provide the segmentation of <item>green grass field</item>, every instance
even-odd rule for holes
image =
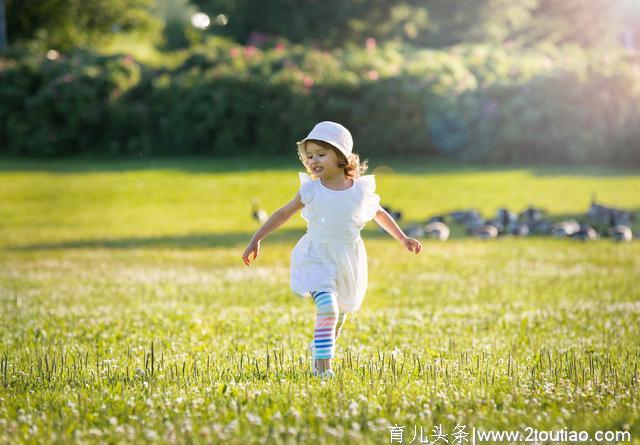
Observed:
[[[0,443],[391,443],[391,427],[403,427],[402,443],[420,443],[420,432],[434,444],[433,430],[441,425],[449,444],[458,443],[453,431],[543,431],[587,431],[592,439],[597,431],[629,432],[633,443],[640,444],[640,241],[620,245],[606,238],[591,242],[541,237],[484,241],[458,236],[444,243],[426,240],[421,255],[413,256],[371,222],[363,233],[369,256],[369,290],[361,311],[349,317],[338,343],[334,380],[321,381],[309,375],[308,341],[312,338],[314,305],[291,294],[288,285],[289,253],[305,229],[298,215],[264,241],[258,262],[246,268],[239,257],[258,225],[250,217],[252,197],[271,213],[296,195],[299,167],[293,162],[171,160],[35,162],[0,160]],[[591,168],[473,166],[421,161],[410,164],[385,162],[396,171],[376,176],[382,202],[403,210],[409,222],[461,208],[476,208],[489,217],[502,205],[518,213],[529,204],[545,208],[553,219],[580,215],[589,208],[592,192],[604,204],[633,210],[640,220],[640,172],[630,170]]]

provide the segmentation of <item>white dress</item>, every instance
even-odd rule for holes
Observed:
[[[307,233],[298,241],[291,254],[290,284],[292,291],[302,297],[310,297],[310,291],[328,291],[336,293],[340,311],[355,312],[359,310],[366,292],[368,275],[366,250],[360,232],[367,222],[374,218],[379,206],[380,197],[375,193],[375,180],[373,174],[354,179],[353,186],[348,189],[337,191],[329,189],[323,185],[319,179],[312,180],[306,173],[299,173],[301,183],[300,194],[304,207],[301,215],[307,222]]]

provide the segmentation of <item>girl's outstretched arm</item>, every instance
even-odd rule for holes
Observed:
[[[253,261],[257,258],[260,247],[260,241],[274,231],[288,220],[291,216],[304,207],[304,203],[303,205],[299,191],[292,200],[284,206],[276,211],[256,232],[249,243],[242,256],[243,262],[248,266],[251,262],[250,256],[253,252]]]
[[[417,254],[421,251],[422,245],[418,240],[407,237],[394,220],[380,205],[374,218],[377,223],[387,232],[397,240],[403,244],[408,250]]]

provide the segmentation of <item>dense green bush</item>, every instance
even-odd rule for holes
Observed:
[[[112,107],[125,92],[139,83],[141,67],[128,56],[99,57],[88,53],[79,53],[70,57],[62,57],[55,62],[45,59],[37,61],[25,60],[11,68],[4,68],[0,74],[0,121],[4,123],[0,129],[3,152],[20,155],[63,155],[102,149],[102,141],[109,138],[109,127],[107,123]]]
[[[291,154],[294,142],[303,137],[316,121],[328,119],[343,122],[354,134],[356,149],[368,156],[446,154],[459,159],[507,161],[640,163],[638,147],[640,140],[640,73],[637,59],[575,50],[516,53],[485,46],[462,46],[449,51],[419,50],[393,45],[344,48],[333,52],[314,50],[280,41],[260,47],[243,46],[218,38],[191,51],[190,56],[176,69],[152,69],[127,56],[103,57],[81,51],[52,61],[45,59],[2,60],[0,64],[0,151],[4,155],[57,156],[84,153],[123,155],[156,154],[202,154],[222,156],[244,153]]]

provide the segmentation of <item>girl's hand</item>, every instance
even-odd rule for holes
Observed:
[[[405,237],[402,242],[407,249],[408,250],[417,254],[421,251],[422,247],[422,245],[418,240],[411,238]]]
[[[243,261],[247,266],[250,265],[251,261],[249,257],[250,257],[251,253],[253,253],[253,261],[257,258],[260,247],[260,241],[254,241],[252,240],[247,247],[244,252],[242,256]]]

